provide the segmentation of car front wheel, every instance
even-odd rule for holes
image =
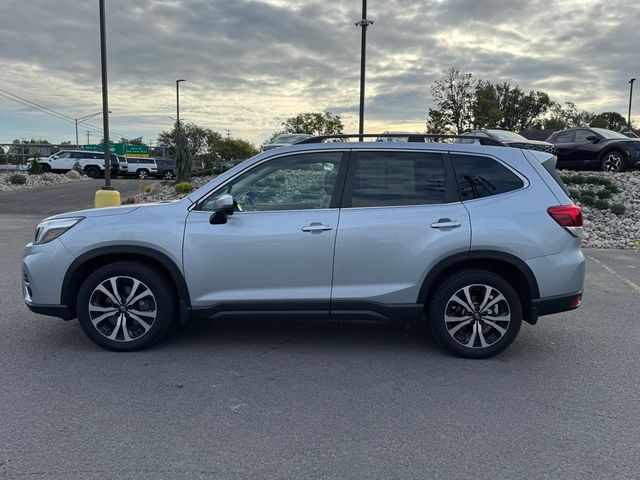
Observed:
[[[626,165],[623,153],[618,151],[613,151],[606,153],[601,162],[601,171],[610,172],[622,172],[626,170]]]
[[[77,306],[78,319],[83,330],[92,341],[104,348],[117,351],[132,351],[146,348],[161,339],[168,330],[175,312],[175,304],[174,295],[170,284],[163,274],[144,264],[136,262],[116,262],[102,267],[90,274],[81,287],[78,295]]]
[[[468,358],[485,358],[495,355],[508,347],[518,334],[522,320],[522,308],[520,299],[516,291],[504,278],[490,271],[473,269],[458,272],[443,281],[434,293],[427,307],[427,315],[433,337],[450,351],[456,355]]]

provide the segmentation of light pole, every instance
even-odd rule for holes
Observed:
[[[366,34],[368,26],[374,24],[374,20],[367,20],[367,0],[363,0],[362,7],[362,19],[354,25],[362,27],[361,46],[361,58],[360,81],[360,93],[359,116],[359,135],[360,133],[359,141],[362,142],[364,137],[362,137],[364,126],[364,109],[365,87],[365,76],[366,54]]]
[[[176,126],[176,150],[175,157],[177,163],[178,157],[178,146],[180,130],[180,117],[179,112],[180,114],[179,99],[179,86],[180,82],[184,82],[186,79],[177,79],[176,82],[176,121],[177,119]]]
[[[630,85],[629,107],[628,112],[628,122],[627,126],[630,131],[631,129],[631,113],[632,103],[633,85],[636,79],[634,78],[633,78],[628,82]]]
[[[84,121],[94,117],[103,113],[104,112],[100,111],[93,114],[87,115],[83,117],[77,118],[75,118],[75,123],[76,143],[76,148],[80,148],[79,147],[78,124]],[[112,113],[110,110],[108,113]]]

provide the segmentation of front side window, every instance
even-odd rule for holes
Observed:
[[[351,207],[363,207],[423,205],[444,203],[446,177],[442,154],[437,153],[421,152],[368,152],[362,151],[357,153],[354,163],[353,185],[351,199]]]
[[[525,185],[522,179],[497,161],[489,157],[463,154],[452,154],[451,156],[455,172],[460,193],[462,200],[469,200],[496,195],[519,189]]]
[[[583,129],[579,130],[577,130],[575,134],[575,142],[578,143],[588,143],[587,137],[591,136],[595,136],[594,133],[589,130]]]
[[[261,164],[242,174],[216,191],[203,202],[201,210],[212,211],[215,199],[222,194],[231,194],[236,202],[238,211],[274,211],[330,208],[330,206],[343,156],[343,152],[318,152],[280,157]]]
[[[565,132],[559,133],[556,139],[556,143],[564,144],[565,143],[573,143],[575,135],[575,131],[569,131]]]
[[[69,158],[71,154],[71,152],[60,152],[56,155],[56,159],[60,159]]]

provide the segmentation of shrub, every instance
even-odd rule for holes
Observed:
[[[568,183],[581,184],[587,183],[586,181],[586,177],[581,175],[575,175],[570,177],[570,182]]]
[[[145,193],[151,193],[151,185],[149,185],[145,187]]]
[[[604,185],[604,186],[612,184],[611,180],[608,179],[603,177],[593,176],[590,176],[586,177],[585,182],[586,183],[594,185]]]
[[[604,200],[611,198],[612,195],[611,192],[610,192],[606,190],[602,190],[598,192],[597,193],[597,197]]]
[[[605,186],[604,189],[612,194],[615,194],[620,192],[620,191],[617,186],[612,183],[610,184]]]
[[[569,195],[571,198],[575,199],[580,198],[581,193],[580,190],[576,189],[568,189]]]
[[[622,215],[626,212],[626,208],[622,205],[618,204],[612,204],[610,207],[611,212],[617,215]]]
[[[8,179],[11,184],[18,185],[23,185],[25,184],[27,179],[24,175],[18,174],[11,174]]]
[[[595,208],[602,210],[609,208],[609,203],[605,200],[598,199],[593,202],[594,209]]]
[[[81,175],[84,175],[85,173],[80,164],[79,161],[76,161],[71,169],[77,172]]]
[[[177,193],[181,194],[185,194],[191,192],[193,189],[192,185],[188,182],[183,182],[176,184],[174,188]]]
[[[580,197],[580,201],[583,205],[592,206],[593,206],[595,199],[593,195],[587,193],[583,193]]]
[[[32,160],[32,161],[29,167],[28,172],[30,175],[40,175],[42,172],[42,168],[40,162],[39,162],[37,157]]]

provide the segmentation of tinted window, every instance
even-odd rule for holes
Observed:
[[[574,131],[571,131],[567,132],[560,132],[556,138],[556,143],[572,143],[574,140],[574,136],[575,132]]]
[[[525,185],[520,178],[508,169],[492,158],[480,156],[459,154],[453,154],[451,156],[456,174],[462,200],[468,200],[500,194],[521,188]]]
[[[365,207],[411,205],[435,204],[444,202],[446,177],[442,155],[435,153],[405,152],[358,152],[355,158],[353,185],[351,203],[351,207]]]
[[[578,143],[585,143],[589,142],[586,137],[591,136],[595,136],[593,135],[595,134],[588,130],[582,129],[581,130],[577,130],[575,133],[575,142]]]
[[[240,211],[267,211],[329,208],[343,156],[343,152],[321,152],[315,153],[285,156],[268,161],[257,166],[244,173],[211,195],[202,205],[202,210],[211,211],[215,200],[219,195],[227,193],[232,195]]]

